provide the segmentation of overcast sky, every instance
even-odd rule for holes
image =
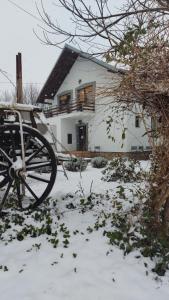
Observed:
[[[54,47],[43,45],[37,38],[33,32],[33,28],[38,32],[38,25],[40,22],[15,6],[8,0],[0,0],[0,65],[0,69],[6,71],[11,80],[15,83],[16,55],[18,52],[22,52],[23,66],[23,84],[34,83],[41,89],[58,57],[60,50]],[[58,19],[66,22],[66,14],[61,10],[53,6],[52,4],[55,0],[44,0],[45,6],[50,14]],[[10,0],[13,2],[39,18],[39,17],[34,0]],[[13,88],[0,72],[0,92]],[[124,0],[110,0],[116,7]],[[40,0],[36,1],[40,5]],[[90,0],[91,2],[96,0]]]

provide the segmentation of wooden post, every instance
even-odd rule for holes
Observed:
[[[22,79],[22,57],[21,53],[18,53],[16,56],[16,93],[17,103],[23,103],[23,96]]]

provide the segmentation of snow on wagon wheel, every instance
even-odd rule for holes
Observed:
[[[0,210],[1,210],[11,191],[16,194],[19,204],[22,209],[33,209],[40,205],[45,198],[49,195],[55,182],[56,174],[57,171],[56,158],[52,148],[48,141],[36,130],[27,126],[23,126],[24,151],[25,153],[25,165],[23,169],[22,151],[20,127],[19,125],[12,124],[0,125]]]

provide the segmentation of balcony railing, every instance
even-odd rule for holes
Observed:
[[[45,115],[47,118],[62,114],[68,114],[74,112],[79,112],[87,111],[94,112],[95,110],[95,104],[93,102],[87,103],[70,102],[70,103],[66,105],[54,106],[53,106],[49,108],[44,110]]]

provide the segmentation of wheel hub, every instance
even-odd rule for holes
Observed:
[[[16,157],[16,161],[14,161],[9,169],[9,176],[13,179],[17,177],[24,176],[24,177],[26,176],[26,172],[24,171],[23,170],[23,163],[21,157]]]

